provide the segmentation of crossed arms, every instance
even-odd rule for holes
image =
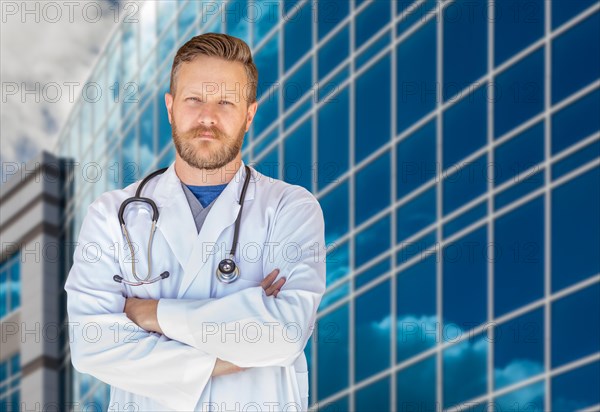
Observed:
[[[205,386],[214,373],[218,374],[222,366],[217,360],[228,362],[236,368],[291,365],[302,352],[311,333],[312,321],[325,288],[324,224],[321,210],[316,200],[306,197],[280,210],[270,240],[283,245],[290,242],[299,245],[300,258],[293,261],[285,259],[281,249],[270,260],[285,276],[286,287],[272,296],[266,295],[263,287],[250,287],[219,299],[194,300],[186,299],[160,299],[156,304],[157,322],[162,332],[142,329],[132,322],[124,312],[127,302],[120,285],[112,280],[112,275],[119,272],[119,265],[106,250],[94,262],[84,259],[81,249],[90,242],[108,249],[119,236],[116,214],[107,212],[102,202],[95,202],[89,209],[82,226],[72,268],[65,285],[70,326],[71,359],[74,367],[120,389],[153,399],[174,410],[193,410]],[[209,333],[208,326],[232,329],[258,323],[263,340],[258,341],[238,340],[234,334]],[[290,341],[283,333],[286,324],[296,324],[299,329],[300,339]]]

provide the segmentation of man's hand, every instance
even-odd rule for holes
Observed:
[[[156,332],[163,334],[158,322],[157,313],[158,300],[150,299],[128,298],[127,297],[124,309],[126,316],[139,326],[149,332]]]
[[[280,278],[277,282],[273,283],[274,280],[280,272],[279,269],[274,269],[270,274],[266,276],[260,284],[265,291],[267,296],[272,296],[277,297],[277,295],[286,280],[284,277]]]
[[[214,368],[212,372],[212,377],[220,376],[239,372],[244,370],[248,368],[240,367],[234,364],[224,360],[217,358]]]

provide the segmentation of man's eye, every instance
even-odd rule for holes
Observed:
[[[197,97],[188,97],[186,100],[200,101],[201,100]]]
[[[222,101],[220,102],[226,104],[231,105],[232,103],[228,101]]]

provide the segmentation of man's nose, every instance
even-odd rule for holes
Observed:
[[[208,126],[216,124],[217,120],[215,112],[215,108],[211,107],[213,105],[204,103],[200,110],[197,119],[198,123]]]

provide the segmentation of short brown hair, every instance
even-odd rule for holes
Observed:
[[[248,105],[256,101],[258,75],[258,71],[253,61],[251,51],[248,45],[242,40],[236,37],[221,33],[214,33],[210,32],[195,36],[186,42],[176,53],[171,70],[170,93],[175,95],[177,73],[182,63],[194,60],[197,56],[202,55],[222,58],[229,61],[236,61],[243,64],[247,75],[248,85],[246,92],[246,100]]]

